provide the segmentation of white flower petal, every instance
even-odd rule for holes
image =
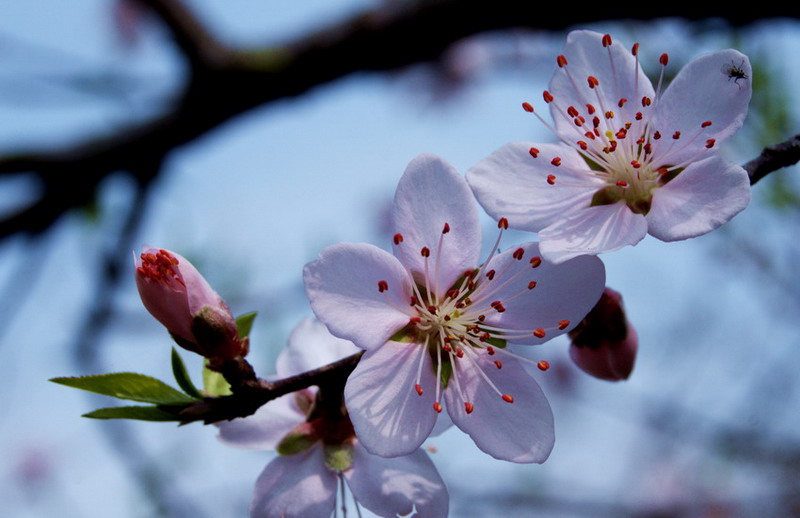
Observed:
[[[328,330],[324,324],[314,319],[303,319],[294,329],[289,338],[288,347],[282,350],[276,361],[277,373],[279,377],[287,377],[320,367],[361,351],[352,342],[335,337]]]
[[[408,323],[411,314],[403,312],[409,307],[410,290],[408,273],[394,256],[372,245],[344,243],[327,247],[320,253],[320,258],[307,264],[304,269],[305,288],[313,311],[334,335],[352,342],[365,350],[380,346],[397,331]],[[380,281],[387,281],[388,290],[381,293],[378,286]]]
[[[379,516],[389,518],[408,515],[416,508],[416,518],[446,518],[448,513],[448,493],[444,483],[432,462],[422,450],[418,449],[410,455],[396,458],[385,458],[373,455],[356,442],[354,448],[353,469],[344,472],[345,479],[356,500],[363,506]]]
[[[286,435],[293,428],[305,421],[306,416],[294,403],[295,394],[291,393],[273,400],[260,407],[253,415],[243,418],[238,418],[228,421],[217,423],[219,430],[218,440],[230,446],[239,448],[272,450]]]
[[[430,434],[438,415],[433,409],[435,386],[432,362],[428,353],[422,351],[420,345],[395,342],[388,342],[381,347],[367,351],[348,380],[345,389],[345,401],[356,433],[363,446],[373,454],[390,457],[410,454],[415,451]],[[420,354],[424,355],[421,384],[425,391],[420,397],[415,390],[416,378],[420,358]]]
[[[614,204],[589,207],[567,217],[539,232],[540,247],[543,257],[558,264],[579,255],[591,255],[614,251],[628,245],[636,245],[647,233],[647,221],[643,215],[634,213],[621,201]]]
[[[455,424],[470,436],[481,450],[498,459],[521,463],[542,463],[547,459],[554,445],[554,425],[552,411],[544,394],[534,379],[512,358],[496,353],[493,357],[473,349],[468,354],[473,355],[474,363],[465,357],[457,360],[456,372],[465,400],[461,399],[456,387],[455,379],[451,379],[445,393],[448,411]],[[513,403],[507,403],[490,386],[478,372],[478,367],[485,373],[502,393],[513,396]],[[465,401],[473,403],[474,411],[467,415],[464,405]],[[498,369],[493,363],[494,358],[502,361],[502,368]]]
[[[429,154],[423,154],[414,159],[408,166],[398,185],[394,199],[393,224],[395,231],[403,236],[403,243],[394,246],[394,254],[410,271],[425,273],[425,259],[421,254],[422,247],[430,249],[430,256],[427,260],[431,279],[435,275],[438,262],[439,285],[431,287],[438,292],[448,289],[467,269],[473,268],[479,259],[481,240],[480,225],[472,194],[463,177],[451,166],[440,158]],[[445,224],[449,224],[450,230],[446,235],[442,233]],[[442,243],[442,255],[437,255],[440,238]]]
[[[651,209],[647,216],[647,220],[650,234],[664,241],[674,241],[698,236],[711,231],[728,221],[748,205],[750,198],[750,188],[749,177],[744,169],[715,155],[689,166],[671,181],[654,192]]]
[[[575,150],[564,144],[540,144],[515,142],[498,149],[467,172],[466,178],[480,204],[495,220],[506,216],[510,227],[535,232],[552,224],[564,216],[574,212],[583,206],[588,207],[594,192],[603,186],[603,182],[591,174],[586,163]],[[557,167],[550,162],[556,157],[561,158],[561,165]],[[555,183],[551,185],[547,180],[549,175],[556,175]],[[538,155],[535,159],[529,152],[532,147],[538,150]]]
[[[250,509],[250,518],[330,518],[335,507],[337,483],[336,475],[325,467],[322,446],[317,445],[304,452],[290,456],[279,456],[269,463],[256,481],[254,497]]]

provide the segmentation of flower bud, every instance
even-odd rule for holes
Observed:
[[[239,340],[235,320],[227,305],[189,261],[174,252],[145,246],[142,253],[135,263],[135,275],[137,287],[145,308],[166,328],[181,347],[209,358],[229,360],[246,354],[246,341]]]
[[[627,319],[624,310],[621,295],[607,286],[599,301],[578,326],[568,333],[572,341],[570,348],[570,357],[577,366],[592,376],[609,381],[617,381],[627,379],[632,372],[638,347],[638,339],[636,331]]]

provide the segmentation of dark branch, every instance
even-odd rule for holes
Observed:
[[[743,166],[749,174],[751,186],[770,173],[782,168],[796,164],[800,159],[800,135],[797,135],[784,142],[765,148],[758,157],[748,162]]]

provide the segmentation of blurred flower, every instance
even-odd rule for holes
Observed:
[[[511,143],[494,152],[467,173],[467,178],[480,203],[492,217],[511,217],[514,228],[538,232],[543,257],[558,262],[580,255],[607,252],[638,243],[647,233],[666,242],[700,236],[725,223],[747,206],[750,198],[749,177],[744,169],[719,157],[716,146],[739,129],[745,118],[751,93],[751,69],[748,57],[731,48],[702,56],[688,63],[660,96],[661,78],[655,90],[639,64],[637,43],[630,52],[608,36],[588,31],[573,31],[568,37],[564,54],[557,58],[557,69],[543,98],[550,106],[554,127],[540,118],[561,140],[559,144]],[[663,74],[669,58],[664,53],[660,59]],[[525,110],[537,114],[529,103],[523,103]]]
[[[165,326],[179,345],[184,348],[209,358],[228,360],[247,354],[247,340],[238,339],[235,319],[227,305],[189,261],[174,252],[150,247],[143,247],[143,252],[135,262],[135,280],[144,306],[157,320]]]
[[[452,421],[473,439],[480,449],[497,458],[517,462],[544,462],[554,443],[553,418],[549,404],[535,380],[521,367],[520,361],[529,361],[507,350],[506,343],[539,344],[570,329],[594,306],[604,286],[604,268],[599,258],[584,256],[558,266],[540,260],[537,243],[527,243],[495,255],[500,235],[484,266],[477,267],[482,242],[479,221],[473,197],[464,179],[448,164],[434,155],[421,155],[410,163],[398,185],[393,205],[394,255],[368,244],[340,244],[328,247],[304,271],[305,285],[313,310],[335,335],[349,340],[367,351],[345,385],[345,400],[358,437],[369,452],[389,457],[413,453],[428,436],[445,406]]]
[[[447,488],[426,453],[420,449],[405,457],[387,459],[370,454],[361,445],[341,404],[341,394],[337,403],[323,402],[313,390],[307,389],[275,399],[263,406],[252,416],[218,424],[222,441],[234,447],[261,449],[276,449],[280,455],[269,463],[257,480],[251,508],[251,518],[329,518],[336,507],[337,484],[346,484],[352,493],[355,501],[379,516],[392,518],[408,514],[415,508],[417,517],[446,518],[448,510]],[[319,321],[305,320],[296,327],[290,338],[288,347],[278,356],[277,369],[279,378],[301,373],[359,352],[352,343],[333,337]]]
[[[623,306],[622,296],[614,290],[606,288],[599,301],[579,325],[568,333],[572,341],[570,348],[570,356],[576,365],[588,374],[604,380],[615,381],[627,379],[633,370],[638,346],[638,338],[635,330],[626,317]]]

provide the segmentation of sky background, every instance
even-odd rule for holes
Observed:
[[[800,288],[796,279],[800,212],[790,193],[798,191],[797,169],[779,171],[754,187],[753,205],[717,233],[675,244],[652,239],[603,257],[609,285],[622,293],[641,344],[631,380],[612,384],[585,376],[569,362],[565,338],[526,351],[533,358],[551,361],[551,371],[535,374],[549,396],[556,420],[556,448],[545,465],[514,465],[489,459],[456,429],[426,443],[451,492],[451,516],[488,516],[504,512],[508,517],[663,516],[733,517],[800,516],[800,420],[797,369],[800,364]],[[312,314],[302,291],[301,269],[326,246],[340,241],[369,242],[388,248],[387,209],[405,164],[421,152],[438,153],[462,172],[510,140],[553,141],[545,128],[520,108],[521,101],[539,102],[566,34],[514,32],[473,38],[453,48],[439,68],[415,67],[401,73],[355,75],[238,117],[170,155],[147,208],[136,242],[171,249],[191,259],[237,314],[259,311],[251,341],[251,361],[261,376],[273,372],[273,361],[296,322]],[[133,473],[151,469],[143,459],[154,459],[162,476],[147,477],[167,494],[167,506],[197,517],[245,516],[254,481],[272,454],[229,449],[216,441],[214,427],[152,423],[117,424],[83,419],[79,415],[112,402],[47,382],[51,377],[84,374],[75,360],[76,333],[92,299],[102,253],[112,245],[132,195],[131,181],[122,174],[103,183],[94,211],[72,211],[37,241],[18,236],[0,242],[0,373],[0,500],[9,516],[140,517],[159,515],[158,505]],[[0,153],[67,145],[154,116],[170,104],[185,77],[182,63],[163,29],[148,17],[135,21],[136,41],[124,42],[111,2],[96,0],[34,0],[0,6]],[[658,54],[670,52],[670,71],[700,53],[733,45],[751,57],[756,85],[752,113],[739,136],[721,147],[727,158],[742,163],[756,156],[763,145],[784,140],[797,132],[800,31],[797,22],[769,20],[736,32],[721,30],[695,34],[694,28],[673,20],[633,24],[605,23],[584,27],[610,33],[627,45],[639,40],[646,72],[653,73]],[[188,3],[223,41],[233,44],[258,46],[283,42],[378,4],[370,1],[194,1]],[[104,372],[136,371],[170,381],[170,338],[139,302],[131,273],[114,297],[115,316],[100,339],[99,360]],[[36,186],[14,177],[0,179],[0,214],[35,196]],[[143,457],[119,459],[118,442],[131,435],[143,449]],[[503,245],[530,240],[533,235],[509,232]],[[186,353],[184,357],[199,381],[200,362]],[[696,514],[654,514],[686,505]],[[484,215],[487,242],[494,239],[494,224]]]

